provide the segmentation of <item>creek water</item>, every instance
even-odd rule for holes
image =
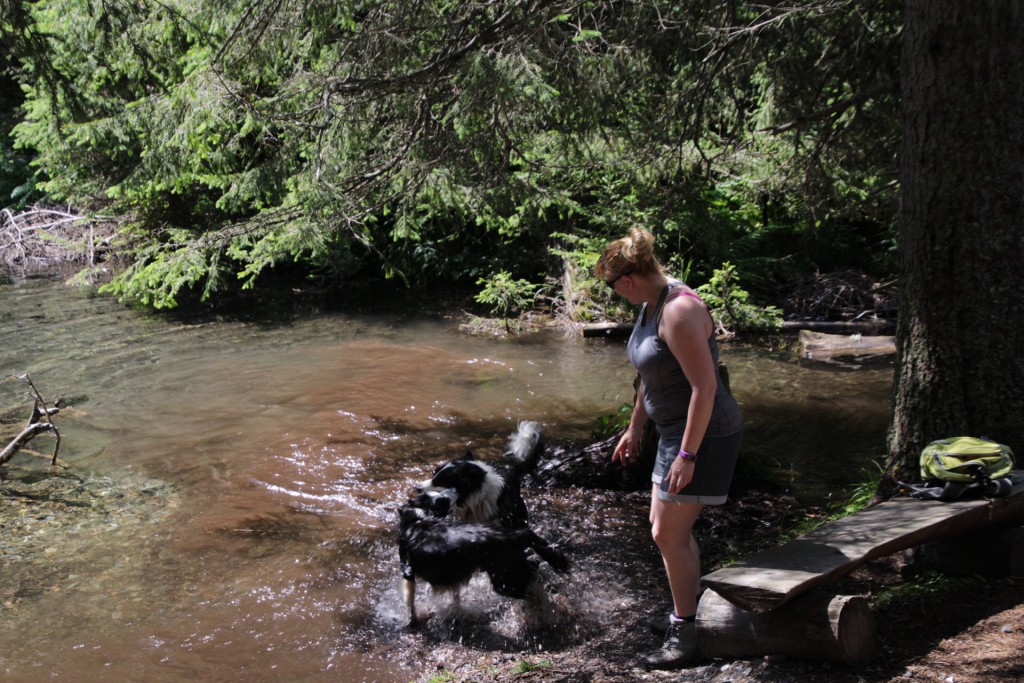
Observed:
[[[483,458],[498,456],[519,419],[540,420],[552,442],[586,442],[599,417],[613,413],[632,397],[632,374],[621,340],[574,339],[553,331],[511,341],[468,335],[448,316],[324,312],[282,317],[278,322],[226,319],[196,323],[141,312],[96,294],[46,280],[0,285],[0,408],[5,416],[26,414],[31,405],[23,382],[10,378],[27,372],[46,398],[64,394],[67,407],[57,419],[62,435],[61,458],[73,468],[124,481],[159,480],[174,487],[173,504],[150,524],[121,524],[116,518],[75,546],[74,557],[55,557],[47,587],[15,599],[9,571],[20,558],[0,556],[0,672],[10,681],[410,681],[422,674],[423,661],[398,661],[387,644],[405,623],[394,542],[394,509],[436,463],[472,448]],[[747,419],[743,461],[799,496],[819,501],[867,478],[883,447],[893,369],[885,364],[853,369],[805,364],[790,348],[725,344],[722,356]]]

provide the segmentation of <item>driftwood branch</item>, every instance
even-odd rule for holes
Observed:
[[[51,417],[59,412],[60,397],[55,401],[53,407],[47,408],[45,401],[27,373],[17,378],[25,381],[29,386],[33,394],[34,404],[32,412],[27,424],[23,429],[0,453],[0,467],[7,462],[32,439],[39,434],[49,432],[53,433],[55,438],[55,445],[50,465],[56,465],[61,441],[61,436],[59,430]]]

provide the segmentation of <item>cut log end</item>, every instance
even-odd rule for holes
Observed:
[[[855,668],[865,667],[875,655],[877,644],[876,624],[866,599],[861,596],[837,596],[824,592],[815,592],[802,596],[774,610],[757,614],[737,606],[711,590],[706,590],[699,603],[697,615],[697,639],[702,652],[711,658],[746,658],[780,654],[802,659],[843,663]]]
[[[835,596],[830,602],[828,607],[829,619],[837,645],[838,660],[856,668],[864,667],[872,660],[876,652],[877,642],[877,632],[874,616],[870,609],[867,599],[861,596]]]

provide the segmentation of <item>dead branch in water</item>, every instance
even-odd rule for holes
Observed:
[[[53,432],[56,441],[50,465],[56,465],[61,441],[60,432],[51,417],[59,412],[59,405],[63,397],[59,397],[51,408],[47,408],[44,400],[28,374],[10,379],[20,379],[26,381],[32,391],[34,402],[32,413],[27,424],[19,435],[14,438],[0,453],[0,467],[8,461],[33,438],[39,434],[46,432]]]

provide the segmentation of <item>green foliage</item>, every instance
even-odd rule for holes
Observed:
[[[553,261],[543,247],[580,255],[566,303],[580,321],[599,314],[577,298],[590,291],[599,307],[615,305],[587,273],[595,246],[635,223],[654,227],[669,270],[708,280],[712,264],[734,262],[757,293],[766,294],[786,275],[778,264],[802,267],[856,254],[890,254],[895,201],[900,3],[888,0],[865,7],[851,0],[817,0],[791,7],[709,2],[591,3],[366,3],[349,0],[176,0],[170,3],[138,3],[125,0],[0,0],[12,21],[0,28],[14,56],[5,69],[24,89],[24,109],[13,136],[49,198],[123,217],[127,231],[120,248],[137,265],[118,274],[110,291],[163,307],[239,284],[253,288],[273,265],[287,264],[330,286],[352,277],[397,277],[410,284],[451,281],[469,284],[496,272],[551,272]],[[549,244],[556,232],[581,241]]]
[[[501,271],[488,278],[482,278],[477,281],[477,285],[482,285],[483,289],[474,297],[477,302],[489,306],[491,313],[507,321],[511,317],[515,314],[527,310],[533,306],[537,292],[540,286],[523,279],[514,280],[508,271]]]
[[[550,668],[554,665],[551,660],[544,660],[537,662],[532,662],[528,660],[521,660],[516,663],[511,672],[515,675],[521,675],[542,672]]]
[[[599,416],[597,420],[597,424],[591,434],[592,439],[599,441],[614,435],[622,433],[628,426],[632,415],[633,405],[629,403],[623,403],[615,413]]]
[[[35,179],[26,156],[17,152],[8,145],[6,140],[0,139],[0,196],[3,200],[3,205],[17,209],[22,208],[37,196]]]
[[[633,314],[626,302],[608,289],[604,282],[593,275],[593,269],[607,242],[607,238],[587,237],[560,232],[550,235],[557,243],[549,249],[551,254],[562,260],[562,283],[555,307],[558,315],[569,324],[584,323],[602,319],[629,320]]]
[[[18,108],[22,100],[20,88],[10,76],[3,73],[2,65],[6,60],[0,55],[0,205],[18,209],[23,207],[29,202],[36,198],[36,182],[30,165],[31,155],[24,150],[16,150],[10,137],[10,131],[17,121]]]
[[[140,252],[122,276],[111,283],[103,286],[101,290],[157,309],[177,307],[179,293],[184,288],[190,288],[204,282],[201,299],[205,300],[215,291],[220,283],[220,274],[216,267],[220,254],[211,254],[197,248],[189,242],[187,234],[177,232],[169,237],[169,246],[153,248],[144,253]]]
[[[865,474],[869,475],[864,481],[854,486],[847,497],[837,506],[832,515],[831,519],[839,519],[856,513],[870,506],[873,502],[882,480],[884,469],[880,463],[876,462],[874,471]]]
[[[778,331],[782,321],[781,311],[773,306],[761,307],[748,303],[749,293],[739,287],[739,276],[734,266],[726,261],[720,269],[716,269],[710,281],[696,288],[696,292],[701,296],[710,309],[719,332],[727,334],[746,333],[769,333]]]
[[[427,683],[451,683],[459,680],[457,676],[451,672],[446,670],[433,674],[427,679]]]

